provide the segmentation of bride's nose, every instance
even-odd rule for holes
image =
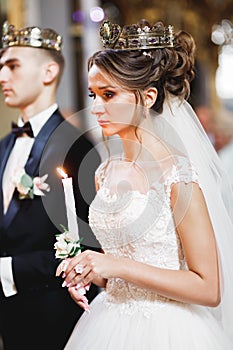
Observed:
[[[91,113],[97,116],[100,115],[104,114],[105,110],[104,104],[96,101],[95,100],[91,108]]]

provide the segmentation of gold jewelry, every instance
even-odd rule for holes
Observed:
[[[104,48],[116,49],[123,50],[136,50],[143,49],[141,50],[159,48],[173,47],[174,33],[173,26],[170,25],[166,28],[161,22],[151,27],[147,25],[143,26],[137,25],[135,24],[123,27],[123,29],[117,24],[113,24],[109,21],[105,20],[102,24],[100,28],[100,34],[103,44]]]
[[[55,31],[49,28],[44,29],[37,27],[28,27],[17,30],[14,25],[9,24],[6,20],[3,25],[2,36],[2,45],[3,49],[14,46],[26,46],[30,47],[39,48],[52,49],[57,51],[61,51],[62,40],[62,36]]]

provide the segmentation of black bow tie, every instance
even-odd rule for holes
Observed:
[[[22,127],[19,127],[16,123],[12,122],[12,133],[13,133],[18,137],[22,136],[25,132],[28,136],[33,138],[34,137],[32,128],[30,122],[26,122]]]

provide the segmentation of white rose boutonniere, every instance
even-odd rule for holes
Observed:
[[[19,199],[27,199],[25,198],[33,199],[35,195],[36,196],[43,196],[46,194],[43,192],[49,192],[50,190],[50,186],[44,181],[46,180],[48,176],[47,174],[41,177],[34,177],[34,178],[27,174],[23,168],[20,168],[15,171],[12,181],[16,188],[19,193]]]

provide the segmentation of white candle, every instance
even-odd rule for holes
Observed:
[[[73,190],[72,178],[67,175],[61,168],[57,168],[58,173],[62,176],[62,180],[64,191],[67,216],[68,224],[68,230],[72,236],[74,241],[78,241],[80,239],[79,236],[79,232],[77,219],[75,201],[74,197]]]

